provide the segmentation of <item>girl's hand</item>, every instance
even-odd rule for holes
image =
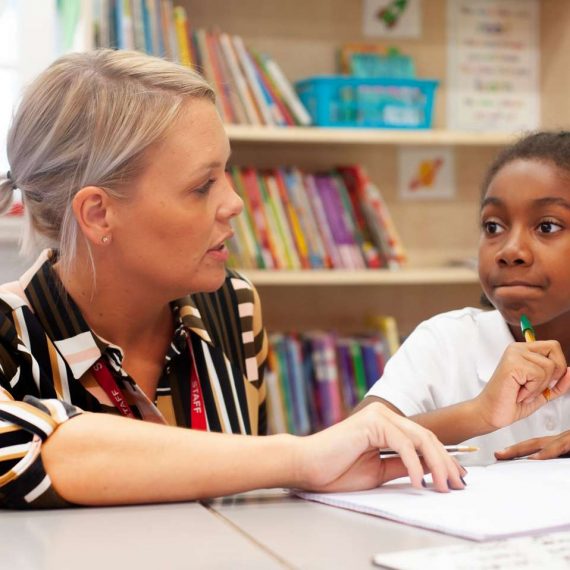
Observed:
[[[514,343],[508,346],[492,377],[480,395],[475,399],[483,419],[493,430],[509,425],[518,420],[527,417],[548,401],[544,394],[545,388],[550,388],[550,399],[555,399],[567,392],[570,387],[570,376],[562,349],[557,341],[538,341],[530,343]]]
[[[528,456],[529,459],[535,459],[540,460],[551,459],[570,454],[570,430],[555,436],[548,436],[530,439],[506,448],[503,450],[495,452],[495,457],[499,460],[505,460]]]
[[[413,487],[421,488],[423,481],[424,469],[432,474],[435,489],[444,492],[454,489],[463,489],[465,485],[461,477],[467,473],[446,451],[434,434],[417,424],[393,412],[380,403],[373,403],[341,422],[319,433],[299,439],[299,451],[297,458],[299,488],[324,492],[339,492],[370,489],[380,486],[384,482],[409,474]],[[399,452],[400,456],[379,460],[378,449],[388,447]],[[422,455],[421,461],[417,453]]]

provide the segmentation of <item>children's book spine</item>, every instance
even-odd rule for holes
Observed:
[[[270,336],[267,358],[268,365],[264,378],[267,385],[268,424],[269,428],[269,432],[273,434],[287,432],[287,419],[283,392],[280,383],[280,373],[278,360],[273,348],[273,343]]]
[[[159,0],[160,21],[161,29],[161,34],[163,45],[164,55],[162,56],[174,62],[176,54],[174,52],[171,39],[171,22],[169,16],[169,0]]]
[[[360,401],[365,397],[367,389],[365,373],[361,349],[359,344],[355,339],[351,339],[349,344],[351,357],[353,362],[356,392],[358,401]]]
[[[308,384],[304,378],[302,366],[302,358],[299,340],[289,335],[286,344],[288,351],[288,358],[289,368],[293,382],[294,390],[298,408],[296,416],[298,421],[297,430],[297,435],[306,435],[310,433],[311,429],[311,419],[309,415],[309,403]]]
[[[382,239],[389,266],[397,268],[403,265],[406,260],[406,255],[400,239],[390,215],[386,204],[378,187],[369,181],[365,186],[363,191],[365,203],[369,206],[370,210],[374,213],[378,230],[383,234]]]
[[[255,61],[258,67],[260,74],[265,85],[272,97],[278,107],[285,124],[289,126],[295,126],[297,122],[284,100],[283,96],[274,82],[266,67],[265,60],[266,56],[264,56],[255,52],[252,52]]]
[[[366,390],[370,389],[379,378],[381,373],[379,367],[373,339],[369,339],[365,338],[360,340],[366,383]]]
[[[151,5],[151,0],[142,0],[142,11],[143,25],[144,41],[145,49],[146,53],[152,55],[156,53],[154,44],[153,43],[153,23],[152,21],[154,13],[153,13]]]
[[[272,334],[272,342],[278,363],[279,375],[281,389],[284,399],[287,423],[287,431],[290,433],[296,433],[296,427],[294,415],[294,411],[295,405],[293,401],[292,385],[288,370],[284,336],[279,334]]]
[[[341,405],[339,381],[338,366],[335,347],[336,341],[332,334],[324,334],[323,339],[324,367],[325,373],[325,382],[323,386],[326,402],[326,406],[324,406],[324,428],[339,422],[343,416],[343,410]]]
[[[226,80],[222,75],[221,67],[218,58],[218,54],[215,43],[217,42],[214,34],[210,32],[205,32],[206,46],[209,61],[211,66],[212,78],[216,87],[217,99],[221,102],[222,114],[222,118],[225,123],[235,123],[235,116],[228,95],[225,85],[227,85]]]
[[[337,358],[339,365],[339,375],[342,399],[345,413],[349,413],[359,402],[356,393],[355,383],[351,357],[349,347],[346,340],[339,339],[337,342]]]
[[[342,262],[325,213],[324,206],[318,191],[314,175],[307,174],[303,177],[307,194],[311,204],[313,213],[315,217],[324,246],[332,268],[337,268],[342,267]]]
[[[332,237],[336,245],[340,260],[339,267],[348,268],[353,268],[352,251],[352,245],[350,237],[344,225],[342,207],[335,188],[331,185],[329,175],[315,175],[316,184],[330,229]]]
[[[400,340],[396,318],[388,315],[377,315],[369,318],[370,324],[375,328],[381,332],[386,340],[390,356],[394,355],[399,348],[400,344]]]
[[[277,269],[283,269],[287,267],[287,258],[284,243],[279,231],[278,223],[274,208],[271,202],[269,192],[262,173],[257,172],[256,176],[261,199],[262,206],[267,222],[269,243],[275,260]]]
[[[256,75],[255,69],[241,37],[239,36],[233,36],[232,38],[234,47],[245,75],[247,77],[248,83],[254,95],[255,100],[263,118],[264,124],[269,125],[275,125],[275,124]]]
[[[272,59],[267,57],[265,61],[266,68],[270,76],[282,94],[284,100],[300,125],[306,126],[310,125],[312,121],[310,116],[283,72],[278,64]]]
[[[326,268],[332,265],[321,236],[318,229],[317,221],[310,203],[307,190],[301,172],[296,168],[292,168],[287,171],[285,177],[287,184],[288,193],[295,209],[299,213],[299,218],[307,243],[309,251],[309,259],[311,267],[316,268]]]
[[[253,125],[259,125],[261,122],[259,114],[257,110],[251,93],[248,87],[247,82],[238,62],[231,40],[227,34],[223,33],[220,36],[220,44],[235,84],[247,118],[246,122]]]
[[[251,168],[244,168],[241,172],[246,192],[251,209],[252,218],[258,235],[258,243],[260,244],[263,260],[263,266],[268,269],[276,269],[278,266],[270,244],[268,223],[266,217],[261,195],[255,170]]]
[[[221,42],[221,35],[218,31],[213,33],[214,39],[213,46],[216,51],[217,59],[223,81],[223,88],[227,98],[228,98],[233,115],[233,120],[235,124],[247,124],[247,118],[245,110],[234,81],[233,74],[231,70],[223,48]]]
[[[266,103],[275,125],[282,126],[287,126],[287,120],[282,112],[277,99],[265,77],[262,69],[254,53],[250,50],[248,50],[249,58],[255,71],[256,78],[263,94]]]
[[[287,185],[284,173],[282,169],[275,170],[275,179],[278,187],[280,199],[291,231],[292,239],[294,243],[295,250],[298,255],[300,266],[305,269],[310,268],[309,253],[308,247],[299,217],[300,213],[294,207],[289,197]]]
[[[288,269],[301,269],[301,264],[297,250],[294,242],[290,225],[286,214],[276,178],[275,172],[268,172],[264,177],[265,182],[269,193],[270,200],[278,226],[279,234],[283,243],[285,252]]]
[[[357,165],[338,167],[337,170],[343,181],[351,204],[355,223],[361,239],[360,243],[367,267],[371,269],[375,269],[380,268],[386,265],[385,259],[372,236],[372,232],[368,226],[367,219],[363,211],[363,205],[360,198],[361,194],[359,189],[366,181],[364,173],[361,167]]]
[[[144,25],[143,8],[144,0],[131,0],[131,7],[133,26],[134,45],[134,49],[142,52],[146,52],[146,47],[144,29]]]
[[[252,261],[251,267],[256,268],[265,268],[265,265],[261,249],[260,243],[256,234],[255,225],[252,219],[252,209],[239,167],[233,166],[230,170],[230,174],[233,186],[238,194],[242,199],[244,203],[244,208],[241,214],[237,217],[242,228],[242,234],[244,237],[246,249]]]
[[[173,10],[174,26],[176,35],[179,54],[179,59],[181,64],[188,67],[192,66],[191,53],[189,43],[189,30],[187,13],[184,7],[180,6],[176,6]]]
[[[352,267],[358,269],[362,269],[366,268],[366,264],[363,252],[363,238],[357,225],[351,202],[348,196],[348,192],[343,180],[338,174],[333,171],[329,176],[330,183],[335,187],[337,196],[340,201],[339,206],[341,210],[345,228],[348,238],[351,243],[352,263]]]

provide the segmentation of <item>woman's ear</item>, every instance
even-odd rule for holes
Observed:
[[[76,219],[82,233],[89,242],[94,245],[109,245],[112,233],[110,209],[111,198],[104,189],[94,186],[88,186],[79,190],[72,200],[72,208]]]

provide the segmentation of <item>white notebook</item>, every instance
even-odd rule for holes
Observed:
[[[487,570],[499,568],[503,570],[527,569],[566,570],[570,567],[570,531],[565,531],[544,536],[516,538],[479,544],[470,544],[418,549],[414,550],[378,554],[372,559],[375,565],[391,570],[439,570],[449,568],[456,570]]]
[[[570,459],[558,459],[546,461],[520,460],[496,463],[485,467],[468,467],[467,486],[464,490],[445,493],[439,493],[429,489],[413,489],[407,479],[399,479],[371,491],[327,494],[299,493],[302,498],[378,516],[404,523],[478,541],[482,541],[570,528]]]

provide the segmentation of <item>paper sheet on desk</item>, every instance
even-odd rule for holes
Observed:
[[[414,489],[409,484],[409,480],[400,479],[373,490],[364,492],[323,494],[299,493],[302,498],[387,518],[407,524],[479,541],[546,532],[570,527],[570,458],[545,461],[521,460],[497,463],[484,467],[470,467],[466,478],[467,486],[464,490],[445,493],[438,493],[430,489]]]
[[[540,568],[551,570],[567,570],[570,565],[570,532],[566,531],[544,536],[517,538],[475,545],[471,544],[443,547],[430,548],[379,554],[373,557],[374,564],[386,569],[403,570],[440,570],[446,568],[457,570],[489,570],[493,569],[510,570],[525,568],[533,569]]]

